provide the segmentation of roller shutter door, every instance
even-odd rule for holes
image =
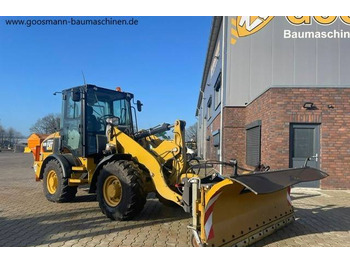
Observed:
[[[259,166],[261,157],[261,121],[255,121],[255,122],[251,124],[246,127],[246,164],[256,167]]]

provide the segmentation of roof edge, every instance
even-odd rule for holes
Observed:
[[[215,48],[215,47],[217,40],[218,35],[220,31],[221,25],[223,18],[222,16],[214,16],[212,22],[209,39],[208,43],[208,47],[204,66],[202,79],[200,91],[197,104],[196,112],[195,116],[198,116],[199,110],[205,87],[211,62],[212,62],[213,55]]]

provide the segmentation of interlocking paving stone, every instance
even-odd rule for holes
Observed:
[[[181,208],[167,207],[161,204],[153,194],[149,196],[144,209],[133,221],[111,221],[101,213],[95,196],[87,194],[87,188],[79,189],[76,199],[70,203],[52,203],[46,200],[43,194],[41,182],[36,182],[32,168],[32,155],[8,152],[0,152],[0,246],[102,246],[106,247],[129,246],[144,246],[149,247],[176,246],[185,247],[190,245],[191,233],[187,228],[191,221],[190,215],[185,213]],[[292,188],[292,198],[295,209],[296,221],[255,244],[254,246],[350,246],[350,190],[345,191]]]

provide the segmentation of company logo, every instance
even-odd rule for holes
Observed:
[[[311,24],[314,23],[323,26],[318,28],[319,30],[306,31],[300,30],[293,31],[288,29],[284,30],[283,35],[284,39],[290,39],[288,38],[297,39],[340,39],[345,38],[350,39],[350,32],[342,29],[336,28],[332,30],[323,30],[323,28],[334,23],[338,18],[344,25],[350,25],[350,16],[286,16],[287,21],[294,26],[306,26],[303,28],[308,29]]]
[[[237,17],[237,30],[239,37],[244,37],[255,33],[260,30],[268,24],[273,18],[273,16],[241,16]]]
[[[336,21],[338,17],[336,16],[286,16],[287,21],[291,24],[296,26],[305,25],[311,25],[313,20],[318,24],[326,26],[332,24]],[[344,24],[349,25],[350,25],[350,17],[348,16],[339,16],[339,18]]]
[[[244,37],[248,36],[257,32],[266,26],[274,17],[275,16],[237,16],[237,18],[232,18],[231,21],[231,44],[235,44],[238,38],[240,37]]]
[[[235,44],[239,37],[244,37],[249,36],[259,31],[265,27],[275,16],[238,16],[231,19],[231,44]],[[338,18],[344,25],[350,25],[350,16],[286,16],[285,18],[290,24],[294,26],[311,25],[313,22],[323,26],[327,26],[333,24]],[[334,30],[330,32],[321,31],[313,32],[296,32],[289,30],[284,30],[283,38],[350,38],[350,33],[342,30]]]

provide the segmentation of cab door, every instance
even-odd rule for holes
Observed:
[[[82,146],[83,142],[82,140],[83,136],[82,131],[82,105],[80,93],[80,88],[74,88],[72,89],[63,91],[62,117],[61,118],[61,129],[62,149],[63,151],[67,150],[75,156],[82,156]]]

